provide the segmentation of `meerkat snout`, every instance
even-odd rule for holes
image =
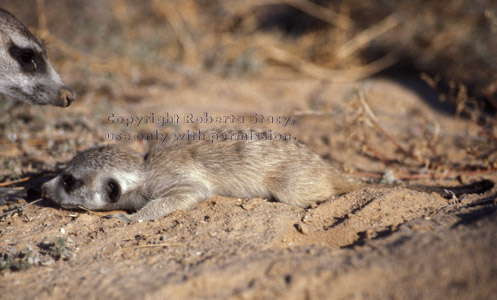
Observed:
[[[44,197],[54,202],[65,209],[77,208],[81,206],[88,209],[103,210],[124,209],[129,208],[125,201],[119,201],[122,194],[143,183],[140,175],[143,162],[143,156],[137,152],[130,149],[117,147],[102,146],[89,149],[79,154],[68,163],[64,172],[42,186],[42,192]]]
[[[88,209],[103,210],[121,209],[137,212],[120,217],[127,220],[151,220],[167,215],[175,211],[193,208],[208,197],[217,195],[244,198],[261,197],[303,207],[358,188],[358,184],[336,170],[305,146],[293,140],[269,140],[266,131],[246,130],[215,129],[203,132],[204,139],[182,140],[173,140],[164,145],[156,145],[145,157],[128,147],[117,145],[110,145],[91,148],[75,156],[69,163],[64,172],[43,186],[45,196],[66,209],[82,206]],[[210,143],[208,135],[230,137],[225,140]]]
[[[43,43],[26,28],[23,24],[7,11],[0,9],[0,92],[29,104],[36,105],[51,105],[65,107],[69,106],[75,98],[75,93],[68,87],[64,83],[51,64],[49,60]]]
[[[76,179],[72,174],[64,173],[49,181],[42,185],[42,197],[50,200],[62,207],[67,209],[78,208],[82,206],[88,209],[103,210],[121,209],[116,204],[120,199],[122,191],[122,186],[115,178],[102,177],[97,174],[88,174],[85,179]],[[94,176],[93,180],[89,179]]]

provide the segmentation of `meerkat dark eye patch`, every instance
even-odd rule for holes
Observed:
[[[120,197],[121,193],[120,187],[118,183],[113,179],[109,179],[106,184],[106,194],[109,202],[114,203],[118,201]]]
[[[34,50],[30,48],[21,48],[14,45],[9,46],[9,53],[19,64],[24,72],[31,73],[38,72],[43,74],[46,70],[46,65],[44,60],[41,54]]]
[[[72,175],[68,174],[64,174],[62,180],[63,178],[63,184],[66,191],[68,193],[72,191],[81,185],[81,182],[73,177]]]

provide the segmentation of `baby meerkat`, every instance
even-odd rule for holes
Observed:
[[[359,189],[365,185],[354,181],[335,169],[301,143],[281,135],[276,136],[270,131],[214,129],[200,133],[189,140],[170,140],[165,143],[154,146],[149,153],[144,156],[129,147],[118,145],[110,145],[94,147],[78,154],[69,162],[63,173],[43,185],[42,190],[44,196],[64,208],[77,208],[82,207],[92,210],[130,210],[136,213],[129,214],[110,215],[126,221],[135,220],[153,220],[170,214],[175,211],[194,208],[201,202],[212,196],[228,196],[242,198],[266,198],[301,207],[328,200],[332,197]],[[427,192],[435,192],[447,198],[457,197],[467,193],[480,193],[492,188],[495,184],[489,180],[482,180],[469,185],[453,187],[410,186],[407,188]]]
[[[242,198],[263,198],[272,199],[288,204],[304,207],[359,188],[359,184],[348,178],[302,144],[291,139],[271,140],[271,133],[265,131],[222,129],[207,130],[192,140],[171,140],[163,144],[156,145],[144,156],[130,148],[119,145],[110,145],[94,147],[78,154],[69,162],[63,173],[42,186],[43,195],[64,208],[77,208],[81,206],[91,210],[131,210],[137,213],[115,216],[125,220],[152,220],[168,215],[175,211],[194,208],[201,202],[212,196],[228,196]],[[216,142],[210,137],[216,135]]]

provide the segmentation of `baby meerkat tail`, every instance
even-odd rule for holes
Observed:
[[[287,204],[294,205],[305,208],[317,203],[320,203],[328,200],[335,196],[338,196],[361,188],[362,184],[348,177],[344,174],[333,168],[326,167],[316,171],[303,170],[295,175],[280,177],[271,184],[270,189],[270,193],[276,200]]]
[[[354,191],[358,190],[365,186],[365,184],[361,183],[346,175],[338,171],[333,169],[331,170],[330,179],[329,179],[333,186],[334,192],[332,196],[336,196],[348,193]]]

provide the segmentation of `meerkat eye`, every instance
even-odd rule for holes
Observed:
[[[36,63],[37,57],[37,55],[35,51],[31,49],[27,48],[23,49],[16,46],[11,46],[9,49],[9,53],[10,53],[12,57],[16,59],[23,69],[25,71],[32,72],[37,70],[38,68],[38,64]]]
[[[34,62],[35,55],[33,51],[30,49],[22,49],[20,53],[20,61],[24,64],[30,64],[30,63]]]
[[[63,182],[65,190],[69,193],[70,192],[79,186],[79,181],[75,179],[72,175],[66,174],[63,177]]]
[[[108,198],[109,202],[114,203],[118,201],[120,197],[121,192],[120,191],[120,187],[118,183],[114,180],[113,179],[109,179],[106,184],[106,194]]]

